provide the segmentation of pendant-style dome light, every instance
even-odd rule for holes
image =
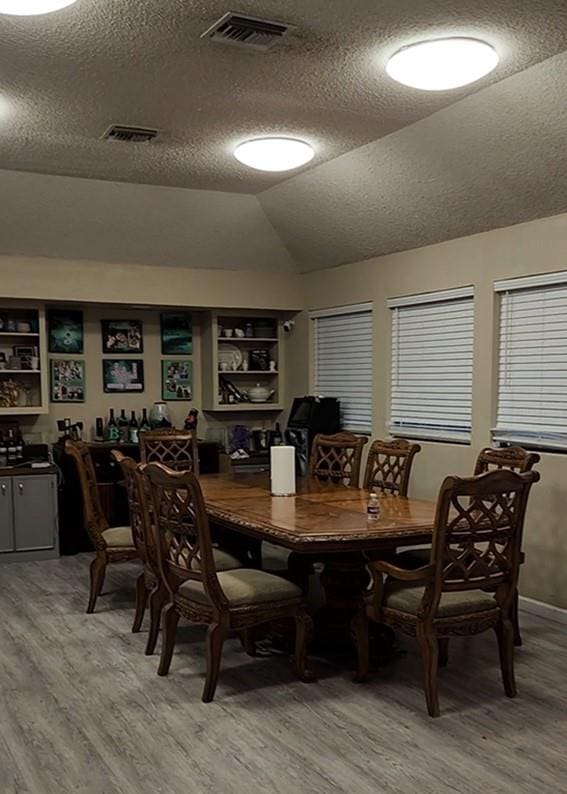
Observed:
[[[77,0],[0,0],[0,14],[6,14],[20,16],[24,16],[41,15],[60,10],[75,3]]]
[[[306,164],[314,158],[314,150],[309,144],[301,140],[281,137],[272,137],[246,141],[237,146],[234,151],[235,158],[247,166],[264,171],[279,172],[294,169]]]
[[[419,42],[402,48],[391,57],[386,66],[387,73],[399,83],[422,90],[433,91],[449,90],[475,82],[493,70],[499,62],[499,56],[495,49],[486,42],[472,38],[457,37]]]

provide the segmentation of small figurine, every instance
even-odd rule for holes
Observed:
[[[192,408],[189,413],[185,420],[184,426],[185,430],[197,433],[198,415],[198,410]]]
[[[20,384],[11,379],[8,379],[0,384],[0,407],[8,407],[10,408],[19,406],[20,388]]]

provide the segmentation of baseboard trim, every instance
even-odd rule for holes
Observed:
[[[552,620],[563,625],[567,625],[567,610],[542,602],[526,597],[520,596],[520,609],[525,612]]]

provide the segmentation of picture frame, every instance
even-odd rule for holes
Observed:
[[[172,355],[185,356],[192,355],[193,351],[192,318],[192,314],[187,312],[163,312],[160,316],[161,338],[161,349],[162,355]]]
[[[193,398],[193,362],[189,359],[162,359],[162,399],[166,401],[191,401]]]
[[[145,388],[144,379],[144,363],[142,359],[130,359],[108,358],[102,360],[103,374],[103,388],[105,393],[119,394],[124,393],[143,393]]]
[[[84,403],[86,398],[86,367],[84,359],[50,359],[50,401],[54,403]]]
[[[48,349],[50,353],[75,355],[84,353],[84,343],[83,312],[79,310],[61,309],[48,309],[47,314],[48,336]]]
[[[139,320],[101,320],[102,340],[103,354],[139,354],[143,352],[143,323]]]

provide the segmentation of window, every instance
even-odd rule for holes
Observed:
[[[373,373],[372,350],[372,303],[366,303],[310,313],[313,323],[313,367],[315,394],[340,399],[342,425],[344,429],[361,433],[370,433],[372,429],[372,381]]]
[[[495,441],[506,441],[547,448],[567,448],[567,272],[496,282],[495,289],[501,296],[497,418],[493,436]]]
[[[392,366],[390,431],[393,435],[454,441],[465,443],[470,440],[471,428],[474,313],[473,287],[394,299],[387,302],[392,311]]]

